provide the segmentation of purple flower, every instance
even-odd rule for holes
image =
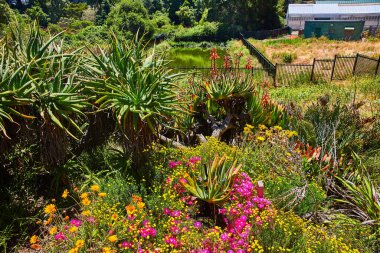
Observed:
[[[227,241],[229,237],[227,233],[223,233],[223,235],[222,233],[220,237],[222,241]]]
[[[170,216],[175,217],[179,217],[181,215],[181,211],[177,210],[174,210],[172,211]]]
[[[200,229],[202,227],[202,223],[198,221],[194,223],[194,227],[198,229]]]
[[[72,219],[70,222],[70,224],[76,227],[77,227],[81,226],[82,222],[81,220]]]

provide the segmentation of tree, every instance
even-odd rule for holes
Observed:
[[[64,9],[68,4],[68,0],[51,0],[49,11],[49,16],[52,23],[58,23],[58,22],[63,15],[64,17]]]
[[[5,0],[0,0],[0,26],[8,24],[11,20],[13,16],[13,13],[11,9],[7,3],[6,4]]]
[[[163,11],[163,5],[162,0],[144,0],[144,5],[147,10],[148,10],[149,14],[152,14],[158,11]]]
[[[38,22],[40,26],[46,27],[48,24],[48,15],[44,12],[40,6],[33,6],[32,8],[28,8],[26,11],[26,14],[33,20],[39,21]]]
[[[105,22],[107,18],[109,13],[110,13],[111,5],[109,1],[110,0],[100,0],[99,2],[99,6],[96,13],[96,17],[95,21],[96,25],[103,25]]]
[[[188,27],[193,25],[195,22],[195,11],[187,0],[185,0],[185,1],[176,13],[180,21],[183,25]]]
[[[140,34],[146,33],[145,38],[151,38],[154,32],[154,28],[149,18],[148,12],[140,0],[122,0],[120,3],[116,4],[114,8],[110,12],[106,22],[108,26],[113,28],[116,32],[122,32],[129,37],[130,37],[140,31]]]
[[[68,18],[81,19],[83,14],[83,13],[87,8],[88,7],[86,3],[70,3],[70,4],[65,7],[64,6],[63,12],[64,10],[64,16]]]

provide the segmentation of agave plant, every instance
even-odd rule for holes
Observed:
[[[228,197],[231,191],[234,178],[238,173],[242,166],[243,165],[236,165],[238,161],[234,161],[232,164],[227,161],[227,158],[224,154],[222,157],[216,156],[213,161],[208,164],[203,164],[203,167],[200,168],[199,175],[195,175],[192,177],[188,177],[186,183],[184,183],[184,187],[196,197],[201,200],[205,201],[212,204],[220,204],[224,202]]]
[[[139,165],[139,155],[159,134],[159,130],[161,126],[167,126],[167,122],[179,111],[178,101],[178,96],[175,92],[176,85],[173,82],[178,75],[171,75],[169,69],[165,68],[165,62],[155,56],[154,52],[149,55],[145,45],[137,36],[129,41],[120,40],[114,37],[109,51],[106,52],[99,48],[99,55],[90,50],[92,56],[85,68],[88,74],[86,81],[88,86],[92,87],[99,99],[96,102],[101,110],[111,109],[113,111],[118,123],[119,128],[126,138],[125,145],[126,151],[131,152],[134,158],[135,165]],[[96,73],[95,78],[92,73]]]

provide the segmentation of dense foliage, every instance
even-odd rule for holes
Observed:
[[[91,45],[77,49],[66,45],[67,38],[61,32],[48,36],[35,25],[28,30],[12,29],[0,44],[0,229],[0,245],[10,251],[69,252],[91,251],[100,252],[139,251],[174,252],[379,252],[380,225],[379,214],[379,189],[380,131],[378,78],[355,79],[348,95],[338,92],[341,88],[309,83],[295,87],[273,88],[269,83],[256,80],[250,56],[242,61],[243,53],[226,54],[219,68],[217,62],[220,57],[215,47],[209,51],[211,69],[201,75],[172,74],[162,51],[146,42],[141,32],[127,40],[115,32],[111,38],[101,28],[90,25],[74,36],[90,34],[95,42],[99,38],[94,34],[102,34],[107,44]],[[319,89],[317,100],[314,93],[304,100],[297,100],[304,92],[291,93],[306,89]],[[332,97],[323,94],[328,86]],[[194,12],[194,18],[205,15]],[[284,99],[293,96],[291,101]]]
[[[20,12],[25,20],[37,20],[42,27],[53,27],[57,25],[62,29],[66,29],[74,22],[92,22],[91,26],[103,27],[105,24],[115,32],[131,37],[138,30],[146,32],[146,37],[151,38],[154,34],[173,38],[177,40],[196,41],[211,40],[227,40],[232,35],[237,37],[241,31],[263,30],[273,29],[281,27],[280,16],[284,16],[285,2],[269,1],[217,1],[195,0],[177,0],[173,1],[163,0],[103,0],[95,1],[89,0],[80,2],[65,0],[31,0],[25,1],[7,0],[6,14],[10,5],[16,12]],[[82,28],[78,27],[73,33],[81,32]]]

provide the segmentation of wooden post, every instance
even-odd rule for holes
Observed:
[[[376,69],[375,74],[375,76],[378,74],[380,65],[380,56],[379,56]]]
[[[334,60],[331,73],[330,81],[334,80],[333,79],[336,62],[337,56],[336,54],[334,57]]]
[[[353,73],[352,73],[355,77],[356,71],[356,67],[359,55],[358,53],[357,53],[354,64],[353,69]]]
[[[311,74],[311,78],[310,81],[313,82],[314,72],[315,64],[316,60],[314,57],[313,62]]]
[[[273,79],[274,87],[277,87],[276,79],[277,77],[277,64],[276,62],[275,66],[273,78],[274,80]]]
[[[264,185],[263,180],[262,182],[261,180],[257,182],[257,194],[259,198],[264,198]]]

